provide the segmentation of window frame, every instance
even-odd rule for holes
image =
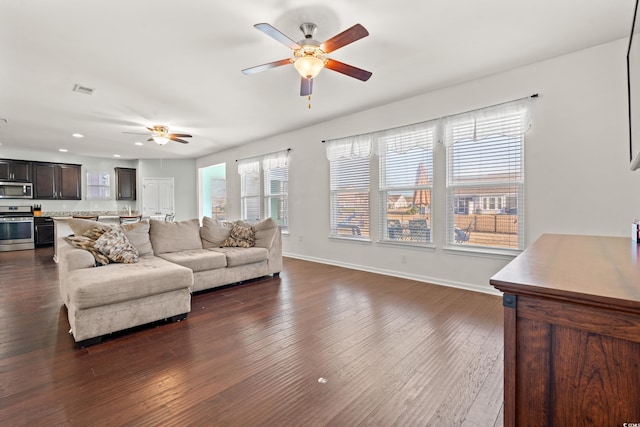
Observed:
[[[341,157],[330,161],[330,229],[329,238],[365,241],[371,241],[371,166],[372,162],[370,156],[351,156],[349,157]],[[350,210],[341,209],[340,200],[348,200],[349,198],[360,199],[359,203],[353,204]],[[350,179],[358,173],[366,170],[366,174],[360,174],[361,181]],[[340,180],[344,183],[350,185],[340,185]],[[340,230],[349,230],[349,232],[343,231],[341,234]],[[345,173],[348,169],[349,174]]]
[[[525,246],[524,224],[525,170],[524,134],[527,130],[523,111],[512,111],[505,114],[498,112],[493,116],[490,111],[484,113],[480,120],[495,121],[495,128],[507,128],[505,124],[511,120],[519,122],[519,131],[509,134],[484,135],[478,138],[469,139],[462,139],[445,141],[446,149],[446,184],[447,212],[445,249],[463,249],[467,251],[488,252],[500,254],[515,254],[521,252]],[[454,176],[462,176],[464,167],[456,168],[455,164],[468,164],[469,160],[475,160],[479,163],[491,157],[482,154],[455,158],[456,144],[465,144],[469,147],[475,146],[474,152],[483,149],[482,144],[496,147],[497,154],[492,158],[495,162],[486,169],[505,167],[507,163],[509,171],[500,179],[498,172],[493,179],[488,172],[483,178],[458,180]],[[467,212],[468,221],[459,224],[461,214],[460,198],[478,199],[472,206],[475,213]],[[493,243],[469,243],[472,233],[484,233],[485,242],[491,242],[491,225],[487,224],[493,214]],[[502,198],[502,207],[491,208],[483,203],[492,199]],[[447,123],[445,133],[452,136],[455,132],[456,123]],[[515,214],[507,213],[512,210],[507,206],[515,200]],[[500,156],[507,156],[508,160],[504,160],[500,164]],[[476,120],[472,126],[479,126]],[[500,233],[507,236],[499,237]],[[482,220],[482,225],[477,224]],[[470,210],[467,203],[466,208]]]
[[[109,172],[99,171],[86,171],[86,199],[95,201],[100,200],[112,200],[111,191],[111,176]],[[102,189],[107,191],[105,195],[94,195],[94,192],[90,189]],[[106,184],[95,184],[91,183],[93,180],[95,177],[98,181],[102,180],[106,180]],[[106,191],[101,191],[103,193]],[[97,193],[101,193],[100,191]]]
[[[288,213],[289,205],[288,201],[289,173],[288,155],[290,148],[285,151],[271,153],[238,161],[238,172],[240,176],[240,196],[241,216],[243,220],[249,223],[256,223],[270,217],[271,200],[278,200],[284,210],[279,218],[272,218],[279,224],[282,234],[288,234],[289,224],[289,217]],[[284,191],[276,194],[267,189],[267,185],[272,181],[269,176],[272,170],[280,170],[285,169]],[[256,210],[258,218],[249,218],[250,209]],[[257,181],[251,187],[247,184],[250,179]]]
[[[378,182],[380,217],[378,238],[379,242],[405,245],[434,247],[432,234],[433,216],[433,198],[435,178],[434,169],[435,140],[438,128],[434,122],[424,122],[415,125],[411,125],[379,132],[375,135],[378,149]],[[411,207],[406,213],[407,219],[401,214],[400,218],[390,218],[388,202],[390,198],[395,196],[404,197],[404,193],[411,196]],[[407,175],[400,173],[390,179],[390,169],[397,167],[399,162],[416,164],[416,171],[409,170]],[[417,192],[427,191],[428,204],[416,205],[415,200]],[[391,163],[387,161],[392,157]],[[418,181],[424,181],[421,185]]]

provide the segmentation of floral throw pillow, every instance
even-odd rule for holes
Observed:
[[[221,247],[241,247],[246,248],[253,247],[255,243],[255,232],[252,226],[246,223],[240,222],[242,221],[238,221],[233,224],[233,228],[231,230],[230,236],[222,243]]]
[[[94,242],[94,248],[107,257],[111,262],[122,263],[134,263],[138,262],[139,253],[135,247],[131,244],[122,230],[118,227],[115,227],[105,232]]]

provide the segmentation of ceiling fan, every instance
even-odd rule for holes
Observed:
[[[178,133],[169,133],[169,127],[162,125],[155,125],[151,127],[146,127],[150,132],[151,137],[146,141],[153,141],[160,145],[166,145],[170,140],[184,144],[190,143],[189,142],[180,138],[189,138],[193,135]],[[122,133],[136,134],[149,135],[148,133],[128,132],[124,132]]]
[[[300,96],[310,96],[312,92],[313,80],[324,67],[363,81],[367,81],[373,73],[326,57],[326,55],[334,51],[369,35],[368,31],[361,24],[356,24],[322,43],[312,39],[317,27],[314,23],[304,23],[299,27],[305,38],[297,43],[268,23],[260,23],[253,26],[257,29],[290,48],[293,52],[293,57],[241,70],[245,74],[252,74],[283,65],[293,64],[301,76],[301,83]]]

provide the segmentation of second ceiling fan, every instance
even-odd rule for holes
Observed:
[[[241,70],[245,74],[252,74],[283,65],[293,64],[301,76],[301,83],[300,96],[310,96],[312,92],[313,80],[323,68],[329,69],[366,82],[371,76],[371,72],[326,57],[326,55],[334,51],[369,35],[368,31],[361,25],[357,24],[327,40],[321,43],[312,38],[318,26],[312,23],[304,23],[299,27],[305,38],[297,43],[271,25],[267,23],[258,23],[254,27],[290,48],[293,53],[293,57]]]
[[[169,133],[169,127],[162,125],[155,125],[151,127],[145,127],[149,130],[150,134],[146,133],[132,132],[123,132],[126,133],[135,134],[150,135],[150,138],[146,141],[153,141],[160,145],[166,145],[170,140],[184,144],[188,144],[190,142],[181,138],[191,138],[192,135],[180,133]]]

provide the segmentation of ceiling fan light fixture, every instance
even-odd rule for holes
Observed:
[[[317,57],[312,55],[306,55],[297,58],[294,63],[294,66],[299,73],[303,78],[315,78],[324,67],[324,61]]]
[[[152,136],[152,139],[159,145],[164,145],[168,143],[170,139],[163,136]]]

